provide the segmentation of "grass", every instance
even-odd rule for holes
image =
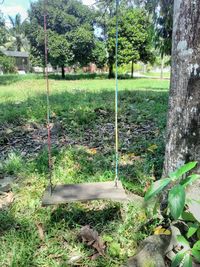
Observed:
[[[45,267],[56,266],[69,266],[68,261],[73,255],[81,255],[80,266],[119,266],[129,256],[135,253],[138,243],[142,239],[151,231],[151,226],[147,232],[140,230],[146,219],[144,211],[135,203],[121,204],[105,201],[85,203],[78,203],[45,208],[41,208],[41,199],[44,189],[48,183],[47,152],[43,144],[37,154],[32,152],[31,147],[26,158],[18,147],[12,147],[6,153],[7,157],[0,162],[0,174],[17,176],[18,180],[13,187],[15,200],[12,206],[0,212],[0,243],[2,244],[0,252],[0,266],[20,267],[39,266]],[[87,181],[105,181],[114,178],[114,138],[113,134],[114,112],[114,80],[107,80],[102,77],[94,79],[74,80],[57,80],[52,76],[50,80],[51,96],[51,118],[54,123],[59,122],[62,127],[53,137],[53,157],[54,167],[52,173],[54,183],[75,183]],[[149,79],[119,80],[119,97],[120,163],[120,177],[126,189],[140,195],[144,195],[144,188],[148,182],[161,174],[164,150],[163,134],[165,129],[168,91],[169,82]],[[0,126],[11,130],[5,137],[11,140],[19,137],[24,126],[36,124],[40,134],[45,123],[46,109],[45,82],[41,76],[0,76]],[[88,224],[96,229],[107,243],[107,258],[100,257],[94,261],[89,260],[92,250],[77,240],[77,235],[81,227]],[[44,233],[44,240],[40,239],[37,225],[41,225]],[[4,146],[4,139],[0,139],[0,144]],[[26,139],[27,132],[22,138]],[[28,148],[28,143],[23,146]],[[59,145],[55,141],[59,139]]]
[[[160,73],[158,72],[150,72],[152,71],[144,73],[145,76],[149,76],[156,77],[160,78]],[[163,77],[166,78],[170,78],[170,72],[163,72]]]

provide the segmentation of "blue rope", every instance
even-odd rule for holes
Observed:
[[[115,75],[115,186],[117,187],[119,179],[118,174],[119,164],[119,155],[118,150],[119,146],[118,129],[118,14],[119,4],[119,0],[116,0],[116,33],[115,52],[115,68],[116,66]]]

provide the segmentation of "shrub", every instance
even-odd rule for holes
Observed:
[[[2,55],[0,55],[0,67],[3,71],[5,73],[16,73],[15,60],[13,58]]]

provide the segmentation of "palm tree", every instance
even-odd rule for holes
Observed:
[[[3,15],[0,10],[0,45],[2,45],[6,42],[7,32],[5,25],[5,20]]]
[[[8,47],[14,49],[18,50],[16,51],[21,51],[22,49],[26,50],[27,43],[27,39],[25,37],[23,26],[23,21],[22,23],[21,15],[19,14],[17,14],[14,18],[10,16],[9,15],[10,22],[12,26],[11,30],[10,28],[10,33],[11,35],[7,44]]]

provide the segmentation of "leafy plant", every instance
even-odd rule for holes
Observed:
[[[2,69],[4,73],[14,73],[16,72],[15,63],[14,59],[3,55],[0,52],[0,69]]]
[[[177,170],[169,175],[169,177],[162,179],[152,183],[145,195],[145,202],[155,197],[164,190],[168,190],[168,207],[165,212],[166,212],[166,216],[170,213],[174,220],[181,219],[188,226],[188,230],[186,234],[186,238],[182,235],[177,235],[177,240],[181,245],[183,247],[182,250],[177,253],[172,261],[172,267],[175,267],[180,265],[189,267],[192,266],[192,257],[194,257],[197,262],[200,262],[200,241],[196,241],[200,238],[200,220],[198,220],[198,210],[195,209],[189,212],[183,211],[188,201],[192,200],[186,200],[186,187],[191,184],[195,181],[200,178],[200,175],[194,174],[187,176],[186,174],[190,171],[196,166],[197,162],[189,162],[181,167]],[[168,186],[171,189],[167,189]]]
[[[8,174],[16,174],[21,170],[23,166],[23,162],[22,158],[19,154],[12,152],[8,155],[8,157],[5,161],[3,165],[3,171]]]
[[[182,178],[183,174],[184,175],[191,170],[196,166],[197,162],[189,162],[181,167],[177,170],[169,175],[169,177],[157,181],[153,183],[152,184],[148,190],[145,195],[145,201],[149,200],[157,195],[168,186],[170,188],[168,196],[168,204],[169,210],[173,218],[176,220],[180,217],[183,211],[185,204],[186,201],[185,192],[186,187],[191,184],[196,180],[200,178],[200,176],[196,174],[194,174],[190,175],[183,179]]]

